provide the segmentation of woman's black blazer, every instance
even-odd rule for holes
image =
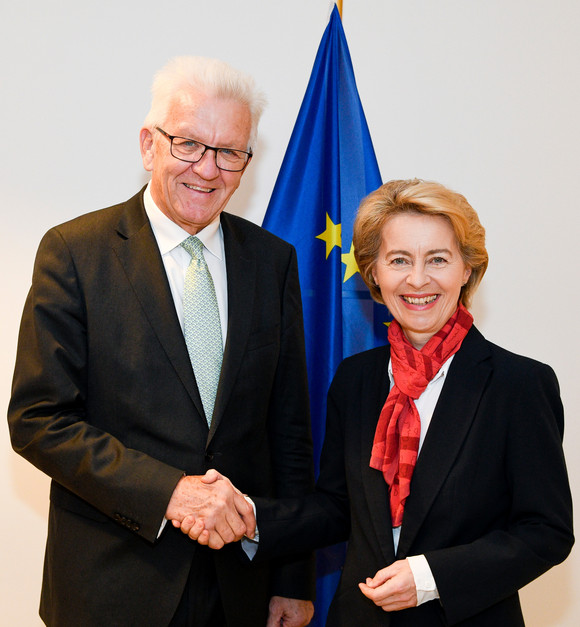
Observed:
[[[388,369],[389,347],[383,347],[360,353],[341,362],[329,391],[327,428],[316,492],[303,501],[258,501],[259,556],[325,545],[348,538],[346,561],[326,625],[350,627],[354,625],[428,627],[443,625],[506,627],[524,625],[517,591],[567,556],[573,544],[572,503],[562,448],[563,412],[557,379],[549,366],[509,352],[489,342],[473,326],[451,364],[418,459],[406,505],[398,551],[394,552],[387,486],[380,472],[369,467],[370,454],[378,417],[389,390]],[[441,599],[392,614],[379,609],[360,592],[358,584],[396,560],[419,554],[427,556]]]

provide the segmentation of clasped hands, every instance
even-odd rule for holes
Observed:
[[[254,539],[256,522],[253,507],[239,490],[225,477],[212,468],[204,475],[182,477],[174,490],[166,511],[166,517],[177,528],[194,540],[213,549],[221,549],[225,544],[237,541],[244,537]]]
[[[253,507],[239,490],[225,477],[217,471],[212,469],[202,476],[185,476],[180,479],[169,502],[165,516],[177,528],[194,540],[213,549],[219,549],[228,543],[240,540],[245,536],[253,540],[255,533],[256,521]],[[270,602],[267,627],[303,627],[309,624],[314,612],[314,607],[311,601],[273,596]]]
[[[220,549],[226,544],[240,540],[245,536],[253,540],[255,533],[256,521],[252,505],[247,501],[245,497],[229,480],[215,469],[211,469],[203,476],[184,476],[176,486],[167,509],[166,517],[177,528],[194,540],[213,549]],[[417,593],[413,575],[407,560],[398,560],[389,566],[378,571],[373,578],[367,578],[365,582],[358,584],[361,592],[385,611],[396,611],[417,605]]]

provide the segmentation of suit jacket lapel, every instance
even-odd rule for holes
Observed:
[[[117,232],[120,237],[114,249],[128,279],[131,284],[147,318],[181,381],[187,390],[200,415],[204,416],[203,408],[192,370],[186,345],[173,302],[166,274],[156,241],[144,209],[141,192],[128,202],[126,210],[119,221]]]
[[[365,497],[369,507],[372,525],[377,536],[379,545],[386,565],[391,563],[394,559],[394,549],[389,501],[389,491],[382,472],[371,468],[369,464],[375,432],[379,416],[389,391],[390,384],[388,374],[389,350],[387,346],[384,351],[377,351],[378,362],[368,365],[363,374],[364,381],[360,400],[361,404],[361,429],[360,452],[362,482],[364,486]]]
[[[251,328],[252,313],[254,305],[256,274],[256,260],[244,248],[245,235],[231,221],[227,213],[222,213],[221,220],[223,230],[226,261],[228,301],[228,328],[221,375],[216,400],[213,419],[208,437],[208,443],[212,438],[220,422],[231,395],[243,358]]]
[[[488,360],[489,352],[482,335],[473,326],[454,358],[448,373],[415,468],[411,488],[411,493],[406,502],[398,553],[401,557],[408,555],[415,537],[450,470],[468,433],[481,397],[491,373],[491,366]]]

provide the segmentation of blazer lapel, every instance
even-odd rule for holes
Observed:
[[[193,373],[182,331],[174,306],[167,277],[155,238],[145,212],[142,199],[142,192],[127,203],[127,209],[120,219],[117,230],[120,237],[114,248],[118,258],[147,318],[181,381],[188,392],[201,417],[204,417],[203,408]]]
[[[481,397],[491,373],[491,366],[488,360],[489,351],[479,331],[473,326],[454,358],[435,409],[413,476],[410,495],[406,503],[398,551],[398,555],[404,556],[408,555],[414,540],[424,520],[442,485],[450,471],[471,426]]]
[[[233,390],[235,383],[243,358],[251,328],[252,313],[255,299],[256,267],[256,261],[244,248],[245,235],[230,222],[228,214],[222,212],[221,219],[223,231],[226,260],[228,303],[228,325],[227,338],[224,352],[222,368],[212,423],[208,436],[208,444],[218,427]]]
[[[379,545],[386,564],[390,564],[394,559],[394,548],[389,501],[389,494],[388,487],[382,473],[370,467],[370,459],[378,418],[389,392],[390,384],[388,374],[389,350],[387,346],[385,351],[378,351],[379,362],[368,365],[363,374],[363,381],[361,400],[361,428],[360,453],[362,482],[364,486],[365,497],[369,507],[372,525],[377,536]]]

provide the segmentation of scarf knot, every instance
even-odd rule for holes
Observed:
[[[411,481],[418,454],[421,429],[420,418],[414,401],[418,399],[446,361],[458,351],[473,322],[473,317],[461,303],[455,312],[439,332],[434,335],[420,351],[414,348],[405,336],[401,327],[396,320],[389,325],[388,337],[391,349],[391,364],[394,382],[379,417],[371,454],[370,467],[381,471],[389,487],[389,491],[392,526],[397,527],[402,524],[405,502],[410,492]]]

